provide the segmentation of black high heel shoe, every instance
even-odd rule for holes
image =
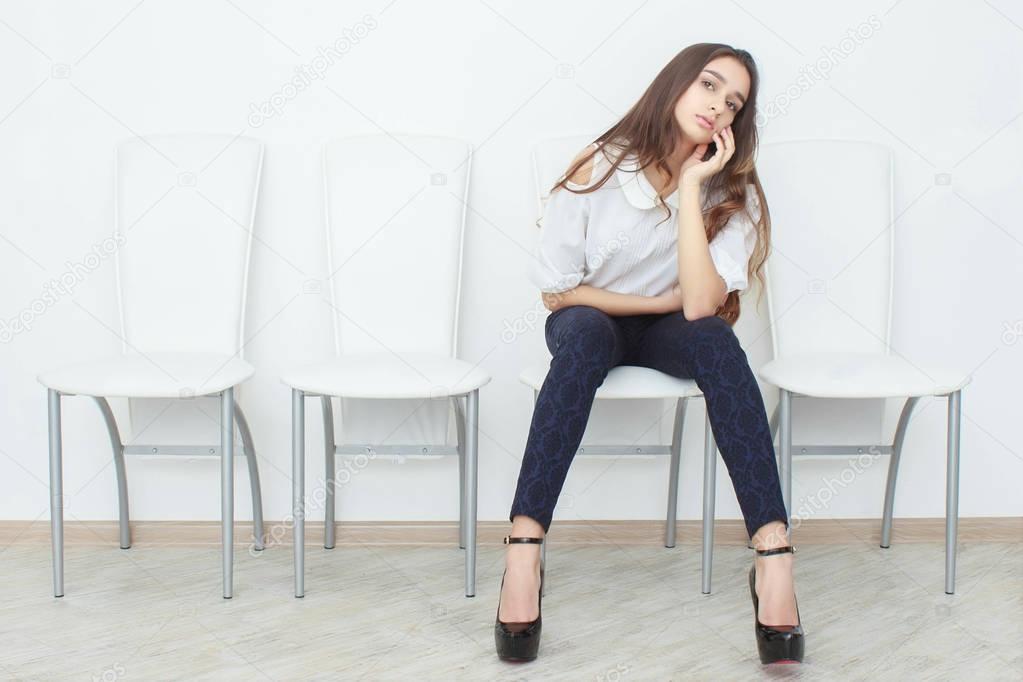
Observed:
[[[800,622],[795,625],[783,625],[771,626],[762,624],[759,620],[758,611],[759,602],[755,588],[755,573],[756,567],[755,559],[749,574],[749,583],[753,604],[755,623],[755,630],[760,659],[763,664],[802,662],[804,651],[804,633],[799,616],[798,602],[796,599],[797,620]],[[758,555],[765,556],[786,553],[794,553],[793,546],[787,546],[765,550],[755,550]]]
[[[500,597],[498,607],[498,615],[495,619],[495,640],[497,653],[500,659],[510,661],[533,661],[537,656],[541,631],[541,614],[539,610],[542,605],[544,570],[543,561],[541,556],[540,575],[540,588],[538,598],[538,616],[534,621],[514,622],[505,623],[499,620],[500,606]],[[504,536],[504,544],[523,543],[542,544],[544,538]],[[503,591],[504,577],[503,573],[501,585]]]

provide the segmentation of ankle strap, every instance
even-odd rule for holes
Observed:
[[[504,537],[503,544],[522,543],[543,544],[543,538],[527,537],[514,537],[509,535]]]
[[[795,548],[792,546],[784,546],[786,547],[781,547],[764,550],[755,549],[756,553],[761,556],[767,556],[785,553],[795,553]]]

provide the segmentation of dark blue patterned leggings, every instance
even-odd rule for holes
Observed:
[[[770,430],[763,399],[745,353],[729,324],[715,315],[688,322],[681,312],[620,316],[611,316],[591,306],[578,305],[561,308],[548,316],[545,327],[546,341],[553,357],[547,376],[538,394],[509,520],[521,514],[540,522],[546,534],[551,523],[554,508],[583,435],[596,392],[611,368],[621,364],[649,367],[679,378],[693,378],[705,396],[712,431],[729,473],[750,537],[767,522],[782,521],[788,526]]]

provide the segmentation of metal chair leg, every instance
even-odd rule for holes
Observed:
[[[53,588],[55,598],[64,596],[63,563],[63,508],[62,463],[61,414],[61,398],[59,392],[48,388],[49,467],[50,485],[50,506]]]
[[[665,532],[665,548],[672,548],[676,546],[677,515],[677,509],[682,439],[683,435],[685,415],[688,398],[682,397],[677,400],[676,406],[670,455],[668,499]]]
[[[769,421],[769,426],[773,443],[776,436],[778,432],[778,425],[780,408],[780,404],[775,406]]]
[[[465,469],[466,511],[465,592],[467,597],[475,596],[476,568],[477,522],[478,453],[479,388],[466,394],[466,458]]]
[[[114,416],[107,400],[103,397],[93,397],[102,414],[108,433],[113,453],[118,491],[119,529],[119,545],[121,549],[129,549],[131,545],[131,536],[129,518],[128,496],[124,455],[124,448]]]
[[[466,546],[466,497],[465,474],[465,419],[460,396],[451,396],[455,412],[457,438],[459,493],[459,547],[464,550]]]
[[[304,456],[304,393],[297,389],[292,389],[292,451],[293,537],[295,597],[304,597]]]
[[[780,389],[779,416],[780,421],[779,428],[779,475],[782,491],[782,495],[787,518],[791,519],[791,461],[792,453],[791,402],[792,394],[784,389]],[[789,525],[787,535],[791,539],[791,527]]]
[[[959,467],[960,445],[961,390],[948,394],[947,435],[946,507],[945,568],[945,594],[954,594],[956,559],[956,548],[958,516]]]
[[[889,462],[884,502],[880,547],[889,549],[891,542],[891,535],[895,494],[898,470],[901,459],[901,454],[907,428],[912,412],[920,397],[909,397],[905,403],[899,419],[893,443],[892,451]]]
[[[250,485],[250,494],[252,502],[253,528],[253,549],[257,551],[263,550],[265,538],[262,510],[261,487],[257,459],[251,432],[248,422],[240,406],[236,404],[234,408],[235,419],[242,440],[243,450],[246,458]]]
[[[336,545],[336,447],[332,402],[330,396],[321,396],[321,409],[324,428],[325,460],[325,482],[324,549],[333,549]]]
[[[233,597],[233,519],[234,515],[233,504],[233,466],[234,450],[233,446],[234,424],[234,395],[233,388],[227,388],[221,394],[221,472],[223,575],[223,596],[226,600]]]
[[[702,537],[702,593],[709,594],[711,591],[714,527],[716,507],[716,485],[717,449],[708,413],[705,423],[704,468],[703,510]]]

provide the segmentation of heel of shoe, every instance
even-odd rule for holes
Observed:
[[[538,618],[533,621],[505,623],[499,620],[500,608],[500,598],[498,606],[498,614],[495,620],[495,643],[498,656],[501,660],[524,662],[533,660],[537,657],[542,627],[542,605],[544,574],[544,567],[541,559],[540,574],[540,587],[538,597]],[[504,544],[521,543],[543,544],[543,538],[505,536]],[[502,590],[505,577],[503,573],[501,584]]]
[[[800,622],[792,626],[779,626],[775,627],[762,624],[759,620],[758,611],[759,602],[755,589],[755,573],[756,567],[755,562],[749,573],[749,586],[754,609],[755,631],[760,659],[763,664],[780,663],[801,663],[804,656],[804,633],[799,615],[798,600],[796,600],[797,619]],[[794,553],[794,547],[788,546],[766,550],[755,550],[761,557],[784,553]]]

